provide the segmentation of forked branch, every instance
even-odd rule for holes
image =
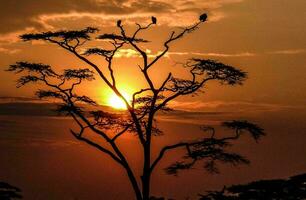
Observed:
[[[215,131],[213,128],[213,135],[209,138],[187,142],[181,142],[173,145],[169,145],[162,148],[159,154],[152,164],[150,170],[152,171],[164,156],[166,152],[180,148],[184,147],[186,150],[186,155],[182,158],[187,159],[191,159],[191,162],[180,161],[182,162],[176,162],[167,168],[166,169],[168,173],[176,175],[179,170],[189,169],[200,160],[205,160],[206,162],[204,166],[208,171],[214,172],[218,172],[215,161],[219,161],[236,165],[236,164],[243,163],[247,164],[249,161],[243,157],[238,154],[227,152],[226,149],[230,145],[230,141],[237,140],[244,132],[248,132],[253,139],[257,142],[261,137],[265,135],[264,130],[257,125],[246,121],[229,121],[227,122],[223,122],[222,126],[235,130],[235,135],[227,137],[220,138],[216,138],[214,133]],[[204,130],[212,130],[211,126],[210,129],[201,129]]]

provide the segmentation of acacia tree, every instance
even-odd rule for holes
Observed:
[[[190,169],[200,161],[204,161],[204,168],[211,172],[217,172],[216,161],[234,164],[249,163],[247,159],[236,153],[232,153],[227,150],[233,140],[237,140],[244,132],[248,132],[256,141],[264,134],[263,130],[255,124],[245,121],[226,121],[222,125],[234,131],[232,136],[218,138],[213,127],[202,127],[202,131],[210,131],[207,137],[182,142],[162,147],[156,158],[152,158],[151,149],[152,137],[161,133],[155,122],[157,113],[161,111],[171,111],[167,104],[176,98],[197,93],[210,81],[217,81],[224,85],[241,85],[247,76],[246,72],[214,60],[198,58],[191,58],[182,66],[190,75],[190,79],[177,78],[170,72],[160,85],[150,77],[149,69],[155,67],[158,62],[169,50],[171,44],[196,30],[206,21],[207,15],[203,14],[195,24],[172,32],[163,44],[163,50],[152,59],[144,49],[141,44],[150,42],[143,38],[138,37],[140,33],[152,27],[158,21],[153,16],[152,21],[145,25],[136,24],[136,29],[133,33],[128,34],[121,21],[117,21],[118,34],[112,33],[98,34],[99,29],[90,27],[80,30],[32,33],[19,36],[23,41],[42,40],[57,45],[73,55],[78,59],[84,62],[90,68],[74,69],[67,69],[60,73],[55,71],[51,66],[39,63],[19,62],[10,66],[8,70],[17,73],[26,73],[17,80],[17,88],[30,83],[42,83],[49,88],[35,92],[39,98],[54,98],[62,101],[57,110],[71,116],[80,128],[78,132],[71,130],[72,135],[78,140],[84,142],[109,156],[125,170],[134,191],[137,200],[148,200],[150,196],[150,182],[152,173],[167,152],[185,148],[186,153],[181,160],[174,163],[166,168],[167,173],[175,175],[181,170]],[[131,101],[127,100],[118,88],[116,80],[116,75],[113,69],[113,62],[115,54],[121,49],[128,46],[136,50],[143,61],[142,66],[138,66],[146,82],[147,86],[134,93]],[[118,114],[105,111],[92,99],[85,95],[78,95],[74,89],[84,81],[90,81],[96,78],[108,86],[114,93],[123,100],[127,108],[127,114]],[[125,150],[118,147],[117,140],[121,135],[131,133],[136,135],[143,151],[143,162],[141,175],[138,179],[125,155]],[[86,44],[90,39],[111,42],[112,48],[86,48]],[[85,136],[87,131],[91,131],[107,142],[106,146]],[[98,66],[91,60],[91,56],[99,56],[105,60],[105,66]],[[103,67],[108,69],[107,73],[102,71]],[[91,105],[89,109],[85,104]]]

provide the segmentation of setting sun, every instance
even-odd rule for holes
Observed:
[[[110,94],[107,99],[107,105],[108,105],[116,109],[120,109],[124,110],[127,109],[125,102],[118,96],[117,95],[113,93],[114,94]],[[127,92],[122,92],[123,95],[128,102],[130,102],[131,98],[129,97],[131,96],[126,93]]]
[[[115,95],[111,95],[109,98],[107,103],[112,107],[118,109],[125,109],[127,108],[125,103],[121,98],[114,94]]]

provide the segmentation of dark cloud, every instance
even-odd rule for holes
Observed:
[[[16,102],[33,102],[38,100],[37,98],[25,97],[20,97],[4,96],[0,96],[0,103]]]
[[[27,0],[22,1],[14,0],[2,2],[0,16],[0,21],[1,25],[0,30],[1,33],[7,33],[12,32],[17,30],[21,30],[27,27],[35,27],[40,28],[42,25],[36,19],[37,16],[42,14],[59,13],[63,13],[72,10],[88,9],[88,5],[90,7],[91,4],[85,4],[84,5],[85,1],[75,1],[67,0],[57,1],[47,0],[43,1]],[[74,2],[78,2],[78,4],[72,3]]]
[[[45,0],[41,1],[33,0],[11,0],[7,1],[2,1],[0,8],[0,35],[11,33],[24,31],[26,29],[46,30],[54,26],[54,23],[51,27],[48,20],[60,20],[69,22],[74,19],[78,19],[81,17],[90,17],[98,22],[103,24],[106,21],[112,21],[116,18],[128,19],[132,18],[136,18],[153,15],[158,15],[159,19],[159,24],[166,24],[170,26],[186,25],[198,19],[198,15],[205,11],[210,12],[210,21],[217,21],[224,17],[224,13],[213,11],[227,4],[238,3],[245,1],[243,0],[204,0],[200,1],[196,0],[190,0],[186,1],[176,0],[171,1],[163,0]],[[56,28],[64,28],[61,23],[54,27]]]
[[[114,0],[110,1],[86,0],[46,0],[42,1],[30,0],[11,0],[9,1],[1,2],[0,23],[0,34],[3,34],[12,32],[22,30],[29,27],[33,27],[37,29],[44,28],[44,24],[39,20],[39,16],[43,15],[62,14],[73,12],[97,14],[97,13],[104,14],[112,14],[121,15],[137,13],[148,12],[164,12],[172,8],[170,5],[166,3],[149,1],[142,0],[129,3],[129,0]]]
[[[30,116],[55,116],[59,115],[55,112],[56,107],[57,106],[49,103],[40,103],[20,102],[12,102],[10,103],[1,103],[0,106],[0,115],[6,115],[6,116],[10,115]]]
[[[190,102],[186,101],[184,102],[174,102],[169,106],[171,107],[178,110],[182,109],[196,113],[198,113],[193,111],[205,111],[204,113],[208,112],[209,113],[213,112],[224,113],[259,113],[274,112],[282,110],[294,110],[303,108],[303,106],[301,105],[295,105],[277,104],[261,102],[239,101],[229,101],[231,102],[223,101],[214,101],[206,102],[196,101]]]

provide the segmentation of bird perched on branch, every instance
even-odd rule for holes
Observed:
[[[201,15],[200,15],[199,19],[201,22],[205,22],[207,19],[207,14],[205,13]]]
[[[120,27],[121,25],[121,20],[118,20],[117,23],[117,27]]]
[[[157,22],[157,18],[153,16],[151,18],[153,24],[156,24]]]

